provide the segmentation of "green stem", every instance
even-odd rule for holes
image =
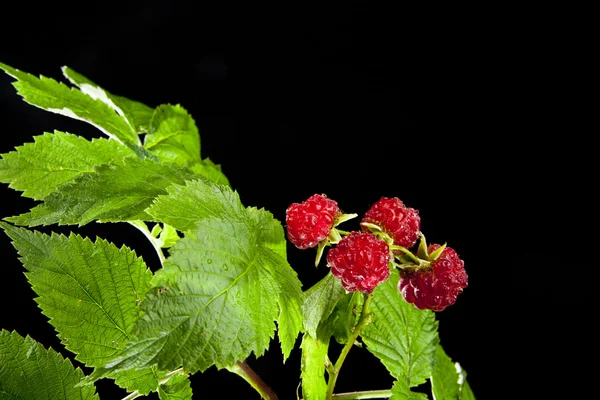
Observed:
[[[329,377],[326,395],[326,400],[332,400],[334,396],[333,393],[336,382],[341,368],[348,354],[364,327],[370,323],[372,319],[372,314],[368,313],[368,309],[372,299],[372,293],[365,294],[363,305],[360,317],[358,322],[354,328],[347,342],[343,348],[334,366],[333,371],[329,371]]]
[[[339,400],[344,400],[367,399],[373,399],[390,398],[392,395],[391,390],[387,389],[388,390],[382,390],[362,391],[343,393],[334,394],[332,399]]]
[[[143,396],[136,390],[125,397],[121,400],[132,400],[136,398]]]
[[[238,361],[232,366],[227,368],[229,371],[238,375],[248,382],[261,396],[262,399],[271,400],[278,400],[277,395],[273,391],[248,364],[244,361]]]
[[[156,239],[152,235],[148,229],[147,225],[142,221],[136,220],[134,221],[129,221],[129,224],[137,228],[141,232],[143,233],[145,237],[149,240],[156,252],[159,258],[161,265],[162,266],[165,259],[164,254],[161,248],[157,243]]]

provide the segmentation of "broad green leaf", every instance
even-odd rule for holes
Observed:
[[[225,186],[212,184],[206,181],[198,179],[188,182],[184,185],[176,184],[167,189],[168,195],[162,195],[156,198],[152,206],[145,211],[157,220],[168,224],[183,232],[195,230],[197,222],[210,217],[226,217],[231,216],[236,219],[238,215],[243,215],[247,213],[246,209],[242,204],[237,193],[230,188]],[[286,240],[282,236],[281,241]]]
[[[205,158],[199,162],[189,165],[189,169],[198,174],[206,178],[210,181],[221,185],[230,186],[230,182],[223,172],[221,166],[213,162],[209,158]]]
[[[431,379],[433,392],[437,399],[452,398],[457,392],[459,400],[476,400],[467,380],[467,373],[458,362],[454,362],[448,357],[442,348],[438,345],[433,373]]]
[[[18,225],[34,226],[55,224],[73,224],[84,225],[92,221],[114,222],[136,220],[146,220],[150,218],[144,211],[158,195],[166,194],[166,188],[173,183],[181,183],[196,176],[191,171],[166,164],[162,164],[149,159],[125,158],[120,163],[102,165],[94,167],[94,172],[82,174],[75,179],[57,188],[57,190],[46,197],[43,203],[35,207],[27,213],[5,219]]]
[[[154,110],[145,104],[112,94],[107,91],[81,74],[80,74],[65,65],[62,69],[63,74],[70,82],[78,87],[81,91],[94,99],[98,99],[102,101],[124,118],[136,133],[144,133],[148,132],[150,123]]]
[[[460,390],[463,383],[464,376],[457,369],[455,365],[445,352],[439,343],[436,348],[433,371],[431,377],[432,392],[436,400],[454,400],[459,399]]]
[[[123,158],[135,155],[130,149],[113,140],[101,139],[94,139],[90,141],[72,134],[56,131],[52,133],[46,133],[40,136],[34,136],[34,142],[17,147],[15,151],[0,155],[0,182],[9,183],[11,188],[24,192],[22,196],[40,200],[52,192],[59,186],[85,173],[93,172],[96,165],[120,162]]]
[[[341,284],[340,280],[336,278],[330,273],[328,274],[304,293],[304,301],[302,306],[303,322],[305,331],[313,338],[317,338],[317,329],[322,321],[326,320],[332,312],[340,299],[345,295],[345,291]]]
[[[258,248],[271,250],[282,260],[281,267],[273,271],[281,285],[281,291],[278,291],[280,312],[278,319],[278,334],[285,360],[293,348],[302,326],[301,305],[301,285],[296,273],[287,263],[286,242],[284,231],[280,222],[276,220],[270,212],[252,207],[245,208],[242,204],[237,193],[228,187],[211,183],[204,180],[188,181],[185,186],[181,185],[174,185],[168,188],[169,195],[160,195],[147,212],[156,219],[169,224],[181,231],[188,230],[199,222],[212,217],[229,221],[242,221],[251,235],[256,237],[254,245]]]
[[[28,336],[23,338],[18,333],[1,330],[0,335],[0,399],[27,400],[45,400],[49,399],[64,400],[76,400],[99,399],[93,387],[75,387],[85,376],[79,368],[75,368],[68,359],[64,359],[59,353],[50,348],[46,350],[42,345]]]
[[[144,147],[156,155],[161,161],[172,162],[182,166],[186,166],[201,161],[200,154],[200,137],[198,129],[195,122],[185,109],[178,105],[163,104],[156,108],[152,117],[150,124],[150,132],[145,136],[144,143]]]
[[[53,79],[42,76],[38,78],[30,74],[0,63],[0,68],[16,80],[13,85],[26,102],[50,112],[59,114],[90,123],[107,135],[122,142],[138,144],[139,140],[137,134],[124,117],[120,116],[110,107],[100,99],[95,99],[75,88],[71,88]]]
[[[169,190],[170,194],[156,200],[152,213],[155,218],[177,227],[181,217],[189,215],[196,218],[196,228],[191,231],[185,219],[187,234],[170,249],[171,254],[153,280],[154,288],[140,306],[145,313],[136,324],[136,340],[127,346],[122,356],[106,365],[107,369],[120,370],[141,367],[155,363],[162,369],[170,370],[183,366],[188,373],[205,370],[213,365],[222,368],[233,365],[235,361],[246,359],[252,352],[258,357],[262,355],[274,335],[276,320],[285,361],[301,328],[301,283],[285,259],[270,248],[273,243],[263,244],[263,229],[255,221],[279,223],[268,216],[257,218],[255,214],[266,211],[244,208],[234,192],[220,185],[217,191],[211,191],[217,186],[193,180],[185,189],[177,185]],[[200,203],[199,209],[192,206],[179,210],[178,205],[187,201]],[[93,377],[102,377],[102,370]]]
[[[428,400],[429,398],[426,394],[417,392],[410,391],[410,384],[405,380],[401,379],[394,382],[392,389],[392,395],[389,400]]]
[[[394,270],[387,281],[381,284],[374,290],[371,310],[374,314],[373,321],[362,331],[361,336],[369,351],[379,358],[395,379],[406,381],[412,387],[423,383],[431,376],[436,346],[439,342],[437,331],[438,323],[435,319],[435,314],[429,310],[420,310],[405,301],[398,291],[397,286],[399,278],[398,271]]]
[[[171,378],[168,382],[159,386],[158,391],[159,398],[162,400],[192,400],[192,392],[191,383],[189,379],[186,375],[178,374]]]
[[[151,272],[135,253],[126,247],[119,248],[101,239],[94,242],[74,234],[68,237],[56,234],[48,235],[0,223],[16,249],[27,272],[27,277],[34,291],[39,297],[35,299],[67,349],[76,355],[75,359],[90,367],[102,366],[114,358],[131,338],[130,332],[139,315],[138,304],[150,286]],[[112,376],[119,386],[145,393],[156,390],[163,373],[150,368]]]

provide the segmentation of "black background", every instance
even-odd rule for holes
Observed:
[[[361,213],[382,196],[397,197],[420,212],[423,231],[429,242],[449,243],[465,261],[470,283],[455,305],[438,314],[441,341],[447,353],[464,367],[477,399],[542,398],[578,398],[588,392],[588,361],[596,347],[592,301],[596,301],[597,252],[596,235],[597,123],[588,126],[591,113],[590,47],[587,43],[591,29],[586,10],[551,8],[547,5],[509,6],[452,5],[400,6],[391,2],[302,2],[247,4],[202,2],[136,1],[111,4],[10,4],[1,6],[0,61],[24,71],[63,80],[59,67],[67,65],[114,93],[154,106],[165,103],[180,104],[195,118],[201,134],[202,155],[220,164],[246,206],[264,207],[283,222],[287,205],[321,192],[336,200],[343,211]],[[41,315],[7,236],[0,238],[2,259],[1,328],[16,331],[62,351],[53,329]],[[27,105],[15,92],[10,76],[0,74],[1,153],[6,153],[45,131],[63,130],[90,138],[101,134],[92,127]],[[248,361],[284,400],[294,399],[299,379],[299,350],[283,365],[276,340],[266,356]],[[363,349],[353,349],[338,382],[338,392],[390,387],[391,381],[384,368]],[[259,398],[237,375],[211,369],[192,378],[195,398]],[[152,252],[133,227],[92,225],[72,230],[132,246],[155,268]],[[289,248],[289,260],[308,289],[327,271],[311,266],[315,252]],[[3,184],[0,190],[4,217],[27,211],[34,204]],[[103,399],[121,398],[124,394],[103,381],[98,388]]]

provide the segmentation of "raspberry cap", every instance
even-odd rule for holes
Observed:
[[[402,201],[397,197],[391,198],[383,197],[373,204],[369,210],[365,213],[361,222],[362,230],[366,231],[370,229],[365,223],[375,225],[391,237],[394,245],[403,247],[408,249],[414,245],[420,236],[420,217],[417,210],[412,208],[406,207]]]
[[[315,247],[322,241],[328,237],[334,224],[336,217],[341,213],[336,201],[329,199],[325,194],[315,194],[302,203],[292,203],[286,210],[286,222],[288,238],[298,249],[305,249]]]
[[[446,246],[429,265],[414,269],[400,269],[400,280],[397,287],[405,300],[413,304],[419,309],[427,309],[440,312],[457,301],[457,296],[468,286],[468,277],[464,268],[464,261],[460,259],[455,250]],[[442,246],[438,244],[430,244],[427,252],[431,254]]]
[[[359,291],[365,293],[371,293],[378,284],[387,280],[390,274],[389,262],[390,260],[390,251],[386,242],[378,238],[374,234],[366,232],[351,232],[348,236],[344,237],[337,245],[328,252],[327,257],[327,262],[331,269],[331,273],[337,278],[341,280],[342,285],[347,292]]]

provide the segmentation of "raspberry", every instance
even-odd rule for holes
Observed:
[[[364,293],[371,293],[378,284],[386,280],[390,274],[390,270],[388,265],[390,260],[390,254],[388,245],[372,233],[352,232],[338,243],[336,247],[330,250],[327,255],[327,262],[331,268],[331,272],[336,278],[341,279],[342,285],[347,292],[353,292],[357,290]]]
[[[288,238],[298,249],[305,249],[314,247],[320,242],[327,238],[333,226],[335,218],[340,212],[339,208],[336,201],[329,199],[324,195],[315,194],[302,203],[294,203],[289,206],[286,211],[286,221]]]
[[[441,311],[456,302],[457,297],[468,284],[468,278],[464,266],[464,261],[459,258],[455,250],[447,246],[441,253],[439,257],[433,261],[429,267],[419,268],[415,270],[400,270],[400,280],[398,286],[399,290],[406,301],[413,304],[419,309],[429,309],[435,311]],[[428,248],[428,253],[430,254],[441,246],[438,244],[431,244]]]
[[[414,245],[418,239],[420,234],[420,218],[416,209],[406,207],[398,197],[392,198],[383,197],[372,205],[370,209],[365,213],[361,223],[370,223],[378,226],[392,238],[394,244],[408,249]],[[366,231],[368,227],[363,225],[362,229]]]

